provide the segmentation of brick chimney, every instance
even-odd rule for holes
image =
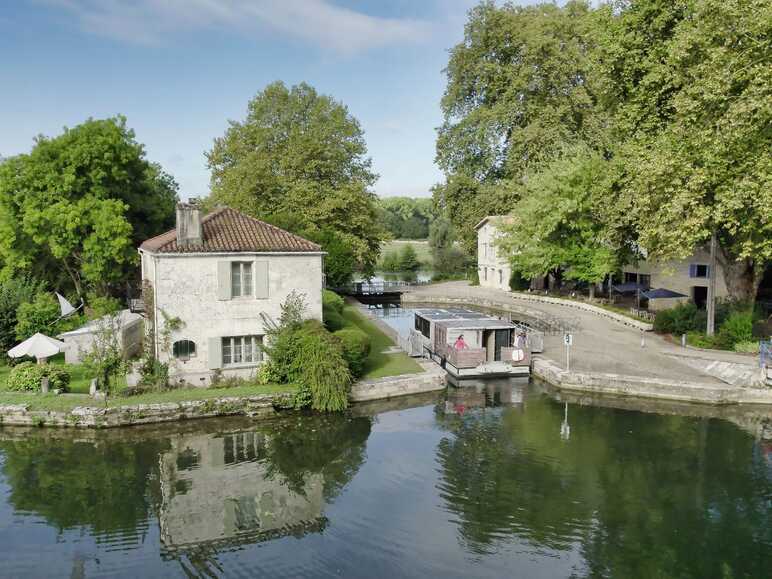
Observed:
[[[177,244],[180,247],[186,247],[200,245],[203,241],[203,235],[201,221],[201,210],[197,199],[192,198],[186,203],[178,203],[176,210],[176,222]]]

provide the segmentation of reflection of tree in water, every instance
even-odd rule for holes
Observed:
[[[537,457],[508,430],[507,418],[512,409],[490,409],[483,411],[473,411],[462,417],[449,418],[444,423],[453,434],[439,442],[437,457],[442,469],[442,481],[439,486],[440,495],[446,501],[448,509],[458,516],[461,537],[468,549],[476,553],[496,552],[500,543],[513,533],[536,544],[555,549],[567,548],[590,513],[588,505],[582,500],[586,482],[576,480],[574,472],[562,469],[558,462]],[[558,414],[555,424],[560,425]]]
[[[510,408],[468,412],[462,417],[437,412],[438,422],[452,434],[440,442],[437,454],[442,479],[439,489],[448,510],[456,515],[464,547],[475,553],[495,553],[515,536],[537,547],[555,550],[578,548],[585,559],[587,577],[764,577],[772,564],[772,510],[769,506],[772,484],[761,461],[751,462],[754,440],[730,424],[720,421],[571,406],[568,413],[573,436],[567,444],[560,441],[561,406],[543,399],[531,399],[524,414]]]
[[[371,418],[339,415],[308,415],[297,416],[271,426],[266,457],[269,474],[280,475],[294,492],[304,493],[304,480],[310,474],[316,473],[322,475],[324,482],[324,499],[330,502],[347,485],[362,465],[366,457],[365,444],[371,432]]]
[[[119,530],[133,530],[148,518],[151,508],[147,482],[156,469],[157,456],[164,447],[163,440],[152,440],[129,444],[114,438],[98,442],[81,442],[74,438],[55,439],[32,435],[22,440],[5,440],[0,443],[0,450],[5,457],[2,470],[6,483],[10,488],[9,502],[15,510],[36,513],[60,531],[79,526],[89,526],[96,535]]]

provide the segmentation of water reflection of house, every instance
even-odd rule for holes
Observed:
[[[257,432],[240,432],[216,437],[209,435],[184,435],[172,440],[172,448],[160,457],[160,484],[162,497],[159,515],[162,545],[168,551],[208,548],[217,550],[291,534],[295,535],[323,529],[323,480],[320,474],[309,474],[300,493],[290,489],[279,473],[268,473],[268,462],[264,459],[267,437]]]

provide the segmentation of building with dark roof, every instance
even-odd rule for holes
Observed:
[[[307,305],[306,316],[322,320],[323,252],[320,246],[301,237],[227,207],[218,208],[204,217],[196,202],[178,205],[176,228],[145,241],[140,246],[144,301],[151,343],[158,361],[169,363],[172,379],[198,385],[208,385],[214,372],[241,377],[251,377],[263,360],[262,343],[269,324],[279,319],[282,304],[293,291],[303,295]]]

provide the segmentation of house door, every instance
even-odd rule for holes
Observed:
[[[692,286],[692,296],[693,300],[697,307],[701,309],[705,309],[707,301],[707,296],[708,288],[703,286]]]
[[[495,342],[494,361],[501,361],[501,351],[503,347],[508,347],[510,342],[510,330],[495,330]]]

